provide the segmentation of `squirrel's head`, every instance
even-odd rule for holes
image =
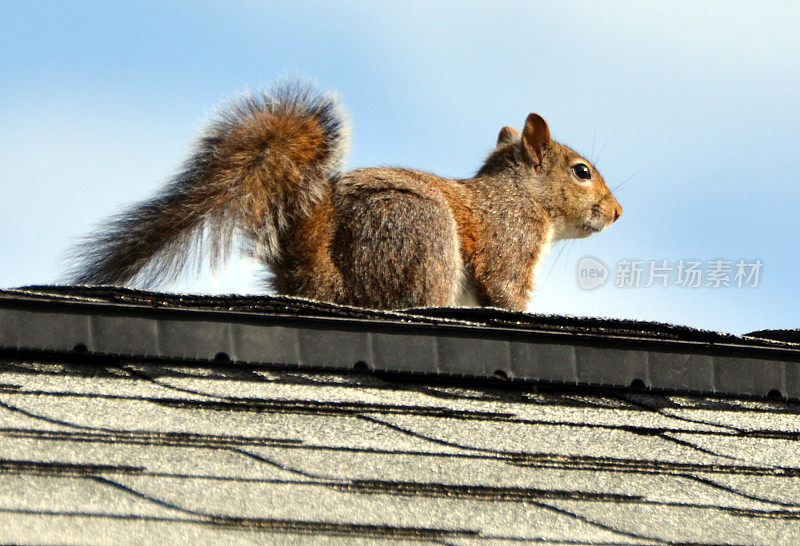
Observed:
[[[551,139],[548,124],[539,114],[532,113],[527,117],[522,134],[512,127],[503,127],[498,136],[497,147],[482,170],[497,168],[512,168],[530,182],[534,198],[542,204],[552,216],[554,228],[554,238],[558,239],[587,237],[606,228],[621,216],[622,208],[611,193],[602,176],[589,161],[570,148]]]

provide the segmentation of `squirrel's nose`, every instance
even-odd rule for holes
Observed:
[[[617,201],[616,203],[615,201],[614,212],[614,216],[612,222],[616,222],[618,220],[622,213],[622,208]]]

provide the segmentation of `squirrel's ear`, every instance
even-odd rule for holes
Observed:
[[[509,143],[519,139],[520,135],[519,131],[514,128],[509,126],[505,126],[500,130],[497,141],[497,146]]]
[[[542,160],[542,153],[545,147],[550,140],[550,135],[549,128],[546,121],[542,117],[535,113],[531,113],[526,120],[522,135],[522,148],[524,153],[524,157],[535,167],[541,166]]]

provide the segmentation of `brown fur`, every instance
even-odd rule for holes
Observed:
[[[128,283],[151,266],[157,279],[177,268],[186,257],[193,233],[202,225],[211,232],[211,260],[225,253],[235,230],[245,235],[253,252],[274,274],[273,287],[280,293],[374,308],[454,305],[465,292],[473,289],[480,304],[524,310],[534,283],[534,271],[553,238],[584,237],[613,223],[622,211],[597,170],[575,152],[551,139],[548,124],[537,114],[528,116],[522,133],[505,126],[498,135],[497,146],[473,179],[454,180],[410,169],[380,167],[359,169],[340,175],[337,169],[345,148],[343,123],[332,102],[306,89],[282,89],[273,97],[245,101],[214,126],[185,170],[162,196],[137,206],[101,234],[86,254],[89,264],[77,278],[84,283]]]

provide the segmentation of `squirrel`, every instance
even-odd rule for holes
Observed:
[[[389,309],[435,306],[474,305],[525,311],[533,287],[535,271],[553,241],[568,238],[583,238],[607,228],[623,211],[598,171],[576,151],[551,139],[548,123],[535,112],[527,116],[522,133],[511,127],[502,127],[494,149],[472,179],[451,179],[408,168],[380,167],[342,171],[348,140],[348,120],[335,98],[301,82],[282,82],[269,91],[249,95],[232,103],[208,128],[180,172],[159,193],[115,217],[78,247],[70,282],[85,285],[151,285],[176,278],[185,264],[200,256],[216,267],[224,261],[241,236],[247,250],[273,274],[271,284],[276,293],[362,307]]]

